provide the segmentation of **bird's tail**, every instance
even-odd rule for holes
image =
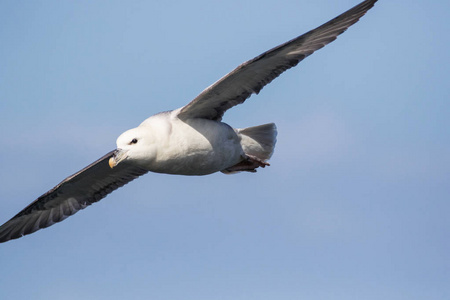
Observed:
[[[233,166],[221,171],[226,174],[234,174],[242,171],[255,172],[258,167],[264,167],[269,165],[266,161],[273,155],[276,142],[277,131],[275,123],[271,123],[242,129],[235,129],[241,139],[240,143],[245,155],[242,161]]]
[[[264,162],[268,160],[273,154],[276,142],[277,130],[276,125],[273,123],[266,124],[242,129],[237,129],[237,131],[241,136],[241,145],[243,149],[245,154],[255,157]]]

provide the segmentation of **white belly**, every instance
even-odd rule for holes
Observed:
[[[191,119],[186,123],[178,119],[171,121],[171,131],[165,144],[158,148],[156,159],[149,169],[154,172],[187,175],[204,175],[223,170],[236,164],[242,160],[244,153],[240,144],[240,138],[233,128],[224,123],[203,119]]]

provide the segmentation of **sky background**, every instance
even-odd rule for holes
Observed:
[[[450,90],[449,86],[450,46],[450,1],[380,0],[370,12],[336,40],[281,76],[247,102],[227,112],[223,120],[236,128],[274,122],[278,125],[278,142],[270,167],[251,174],[224,175],[220,173],[201,177],[186,177],[149,173],[63,222],[20,239],[0,245],[0,298],[5,299],[348,299],[450,299]],[[359,0],[231,1],[0,1],[0,222],[4,223],[27,205],[68,176],[115,148],[115,138],[156,112],[182,107],[208,86],[240,64],[277,45],[318,26],[357,4]]]

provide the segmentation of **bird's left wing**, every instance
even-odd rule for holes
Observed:
[[[15,216],[0,227],[0,242],[5,242],[9,240],[18,238],[59,222],[103,198],[113,191],[147,172],[146,170],[123,163],[112,169],[109,166],[108,161],[113,155],[114,151],[112,151],[80,171],[65,179],[52,189],[40,197],[25,208]]]
[[[355,23],[371,8],[372,8],[377,0],[367,0],[319,27],[268,51],[244,63],[209,87],[188,104],[181,109],[178,115],[179,119],[198,118],[203,118],[220,121],[225,111],[234,106],[242,103],[254,93],[258,93],[262,88],[286,70],[297,65],[301,61],[305,58],[334,40],[349,27]]]

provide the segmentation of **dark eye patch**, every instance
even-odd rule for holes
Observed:
[[[139,141],[135,138],[131,140],[133,141],[130,142],[130,146],[132,144],[135,144]]]

